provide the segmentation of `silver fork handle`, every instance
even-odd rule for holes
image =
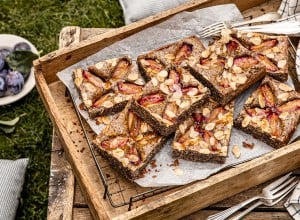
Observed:
[[[240,220],[242,218],[254,209],[259,206],[263,204],[263,202],[259,201],[257,202],[252,205],[247,209],[237,215],[232,218],[229,219],[231,220]]]
[[[215,214],[208,217],[207,220],[222,220],[228,217],[242,208],[252,202],[261,198],[260,196],[256,196],[242,202],[223,211]]]
[[[271,12],[267,13],[263,15],[247,21],[235,23],[231,24],[231,27],[236,27],[245,25],[259,22],[270,21],[275,21],[279,19],[281,17],[279,13],[277,12]]]

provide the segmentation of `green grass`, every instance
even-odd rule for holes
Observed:
[[[69,26],[73,25],[83,27],[118,27],[124,25],[122,11],[120,6],[117,0],[41,0],[2,0],[0,8],[0,33],[7,33],[19,35],[31,41],[37,48],[44,55],[54,50],[58,49],[58,38],[60,30],[65,26]],[[17,215],[17,219],[45,219],[47,212],[47,205],[49,173],[51,142],[52,126],[45,109],[36,89],[34,89],[29,95],[17,102],[6,106],[0,107],[0,119],[11,119],[25,112],[26,116],[22,117],[13,134],[7,135],[0,132],[0,158],[11,159],[26,157],[30,157],[30,163],[27,170],[26,179],[19,208]]]

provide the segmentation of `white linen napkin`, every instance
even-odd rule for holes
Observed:
[[[298,183],[298,184],[294,190],[291,196],[284,205],[289,213],[293,219],[298,220],[300,219],[300,183]]]
[[[165,0],[161,1],[157,0],[119,0],[122,8],[125,20],[125,23],[128,24],[142,19],[143,18],[150,16],[162,11],[173,8],[179,5],[188,1],[190,0]]]

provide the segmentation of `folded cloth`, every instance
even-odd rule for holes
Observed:
[[[0,160],[0,219],[11,220],[15,219],[16,212],[18,207],[20,197],[23,186],[26,169],[28,163],[28,159],[26,158],[24,159],[19,159],[14,161],[10,160]]]
[[[297,220],[299,220],[300,218],[300,183],[298,183],[298,184],[294,190],[291,196],[284,205],[291,216],[292,217]]]
[[[300,13],[300,1],[298,0],[282,0],[281,4],[278,11],[282,16],[282,18],[288,17],[289,16],[297,14],[299,11]],[[297,18],[299,16],[298,14]]]
[[[157,13],[168,9],[173,8],[185,2],[190,1],[188,0],[165,0],[161,1],[157,0],[119,0],[122,8],[125,20],[125,23],[128,24],[139,20],[146,17],[153,15]]]

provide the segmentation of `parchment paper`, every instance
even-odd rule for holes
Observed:
[[[145,53],[148,51],[176,41],[189,36],[194,35],[204,27],[215,22],[227,20],[238,21],[242,21],[242,15],[234,4],[229,4],[197,10],[192,12],[183,12],[174,16],[166,21],[150,28],[144,30],[103,49],[97,53],[58,73],[60,80],[67,86],[75,100],[76,107],[80,106],[81,101],[73,83],[71,74],[73,69],[78,67],[85,68],[90,65],[100,61],[125,55],[129,55],[134,61],[137,56]],[[274,150],[273,148],[265,144],[238,130],[233,128],[230,143],[228,157],[225,164],[221,165],[212,163],[206,163],[192,162],[179,159],[179,165],[174,166],[174,160],[171,155],[171,138],[159,153],[155,157],[157,167],[153,168],[149,165],[147,168],[148,171],[144,177],[135,181],[138,184],[145,187],[165,186],[186,184],[198,180],[203,179],[227,167],[233,166],[238,163],[244,162]],[[258,85],[257,83],[235,100],[235,118],[241,109],[245,100]],[[89,119],[87,112],[80,110],[80,112],[97,135],[104,127],[103,125],[96,125],[95,121]],[[238,160],[232,153],[232,146],[238,145],[241,152],[241,156]],[[242,147],[244,141],[255,144],[253,149]],[[299,127],[291,140],[296,136],[300,134]],[[203,40],[203,44],[207,45],[208,40]],[[292,85],[290,78],[288,83]]]

